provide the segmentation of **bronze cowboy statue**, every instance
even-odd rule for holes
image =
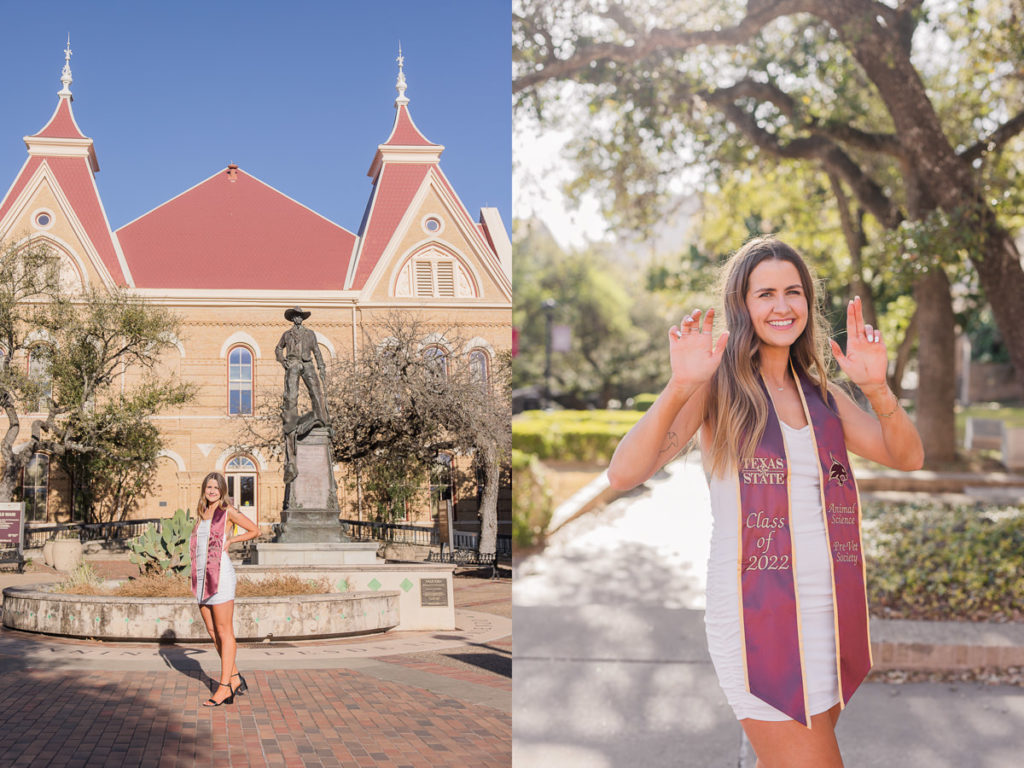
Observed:
[[[296,454],[296,439],[304,437],[315,427],[329,427],[324,392],[326,381],[326,370],[318,344],[315,332],[301,325],[312,313],[297,306],[284,311],[284,318],[293,323],[293,327],[283,334],[275,350],[276,358],[286,370],[282,416],[285,441],[285,460],[284,477],[285,483],[291,483],[298,474],[295,458]],[[313,410],[300,416],[297,408],[300,378],[305,384]]]

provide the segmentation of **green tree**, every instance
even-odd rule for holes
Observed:
[[[162,352],[172,344],[180,326],[175,316],[124,289],[86,289],[71,295],[60,287],[59,259],[47,248],[32,244],[6,247],[0,254],[0,338],[4,354],[0,359],[0,399],[9,423],[0,446],[0,500],[11,500],[22,470],[35,452],[47,452],[66,466],[88,467],[84,477],[90,497],[104,509],[104,519],[123,517],[152,483],[156,457],[163,444],[148,419],[160,410],[187,402],[193,394],[191,385],[158,379],[153,372]],[[33,420],[27,439],[14,448],[22,430],[22,413],[41,412],[44,418]],[[151,374],[134,386],[124,386],[125,369]],[[136,467],[117,466],[111,455],[138,461]],[[40,365],[25,367],[25,354],[31,354]],[[28,375],[29,368],[48,373],[45,377]],[[117,478],[134,474],[131,484]]]
[[[521,108],[557,111],[544,84],[569,79],[580,83],[594,115],[577,143],[584,171],[603,180],[597,185],[628,224],[648,224],[681,165],[702,162],[718,180],[757,157],[807,162],[822,170],[885,232],[889,254],[915,286],[920,377],[918,424],[933,463],[954,457],[953,315],[950,286],[968,268],[984,292],[1017,370],[1024,372],[1024,271],[1010,230],[1020,213],[1006,210],[1019,199],[1019,182],[1004,156],[1024,126],[1019,73],[1024,57],[1019,3],[981,0],[954,4],[905,0],[894,6],[873,0],[753,0],[696,8],[691,4],[522,0],[515,12],[516,71],[514,88]]]
[[[553,388],[567,402],[579,406],[596,401],[601,407],[613,398],[624,398],[646,390],[662,379],[667,371],[664,347],[666,320],[675,303],[669,298],[649,295],[639,273],[628,277],[597,246],[577,253],[563,253],[543,227],[534,222],[516,222],[514,247],[515,323],[520,333],[519,355],[515,365],[514,383],[518,387],[544,381],[546,318],[541,306],[545,298],[557,301],[552,322],[570,326],[571,350],[553,353]]]
[[[163,438],[150,418],[169,406],[182,405],[190,398],[191,390],[178,384],[152,380],[145,386],[126,396],[116,395],[95,410],[75,413],[69,419],[69,433],[75,445],[88,446],[88,450],[73,450],[60,455],[60,464],[72,481],[75,495],[74,506],[82,510],[86,522],[109,522],[125,519],[138,508],[139,502],[153,491],[156,481],[158,456],[164,445]]]

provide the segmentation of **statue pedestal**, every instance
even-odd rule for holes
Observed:
[[[255,564],[261,566],[285,566],[290,567],[309,566],[374,565],[379,562],[376,555],[379,547],[378,542],[358,542],[338,543],[260,543],[256,545],[256,555]]]
[[[276,540],[278,544],[324,544],[348,542],[348,538],[343,535],[341,526],[332,467],[329,433],[326,428],[315,428],[304,437],[297,440],[295,461],[298,475],[288,486],[286,492],[286,508],[282,512],[282,529]]]

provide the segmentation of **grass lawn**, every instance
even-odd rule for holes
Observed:
[[[1006,427],[1024,427],[1024,406],[1018,405],[1014,406],[997,403],[978,403],[963,407],[957,407],[955,416],[958,441],[962,443],[965,432],[967,417],[1003,420]]]

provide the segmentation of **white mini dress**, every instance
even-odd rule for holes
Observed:
[[[236,583],[236,575],[225,546],[222,552],[218,586],[218,590],[214,595],[204,596],[205,582],[206,562],[211,523],[210,519],[199,521],[197,532],[196,552],[197,597],[200,605],[214,605],[224,603],[235,599]],[[226,522],[226,527],[231,525]]]
[[[817,452],[809,425],[797,430],[780,421],[790,464],[790,514],[793,539],[795,576],[799,599],[809,716],[826,711],[839,702],[838,676],[835,647],[831,570],[825,526],[821,507]],[[708,568],[705,622],[709,651],[721,686],[737,718],[770,721],[784,721],[792,719],[746,690],[740,622],[740,602],[738,576],[739,490],[736,475],[709,477],[713,527]]]

